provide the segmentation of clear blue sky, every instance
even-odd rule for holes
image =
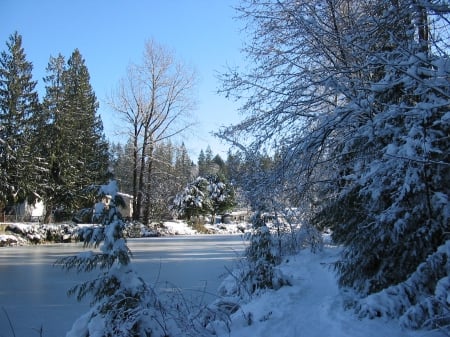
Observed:
[[[103,101],[125,74],[127,65],[131,62],[141,62],[145,42],[151,38],[173,50],[177,57],[193,66],[199,75],[198,96],[198,108],[194,113],[200,123],[192,131],[184,141],[195,161],[200,150],[210,145],[213,152],[223,155],[228,146],[211,136],[210,132],[238,120],[237,105],[216,94],[219,85],[215,73],[224,71],[226,65],[238,65],[242,57],[240,51],[244,37],[240,32],[241,22],[235,19],[236,13],[232,7],[238,4],[238,0],[74,0],[0,0],[0,51],[6,50],[6,40],[16,30],[23,36],[23,44],[28,60],[32,62],[34,79],[38,81],[40,97],[44,94],[42,79],[50,57],[60,53],[68,59],[75,48],[79,49],[85,60],[91,77],[91,83],[100,103],[100,112],[104,124],[106,136],[110,139],[117,140],[116,132],[120,121]]]

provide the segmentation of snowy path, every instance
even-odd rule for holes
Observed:
[[[395,321],[388,322],[381,320],[358,319],[352,312],[343,310],[343,299],[333,273],[327,265],[337,259],[337,248],[325,248],[323,252],[315,254],[305,251],[296,256],[283,266],[283,271],[292,277],[293,287],[284,287],[277,291],[270,291],[246,305],[232,317],[231,334],[225,333],[220,337],[230,336],[235,337],[274,337],[378,337],[382,336],[405,337],[433,337],[444,336],[438,332],[406,331],[400,328]],[[251,324],[249,325],[249,317],[251,317]]]

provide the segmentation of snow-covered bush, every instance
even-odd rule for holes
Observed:
[[[187,185],[184,190],[175,196],[171,209],[172,212],[177,216],[181,218],[185,218],[188,220],[195,216],[206,214],[210,211],[209,199],[207,197],[207,191],[208,181],[202,177],[198,177],[192,182]]]
[[[246,251],[246,256],[249,264],[249,268],[244,279],[248,290],[253,293],[260,289],[277,289],[284,285],[288,285],[289,282],[276,267],[281,261],[280,253],[276,247],[269,229],[267,226],[262,226],[255,231],[251,238],[250,244]]]
[[[249,299],[260,291],[266,289],[278,289],[283,286],[290,285],[289,278],[285,276],[277,266],[281,261],[281,255],[278,246],[274,240],[269,228],[263,224],[255,230],[250,239],[250,244],[246,249],[244,259],[239,260],[237,268],[231,271],[219,289],[219,294],[225,296],[238,297],[242,299]]]
[[[17,223],[13,223],[6,226],[5,231],[13,233],[22,239],[22,243],[29,242],[36,244],[46,242],[66,242],[71,240],[75,238],[77,234],[74,226],[67,224],[33,224]]]
[[[101,272],[92,279],[76,286],[69,290],[69,295],[76,295],[79,300],[90,294],[92,298],[90,310],[76,321],[66,336],[71,337],[105,336],[129,337],[168,336],[170,330],[165,310],[154,291],[133,269],[130,262],[131,254],[127,246],[123,231],[124,231],[125,225],[116,207],[122,201],[117,194],[117,186],[114,181],[99,188],[99,197],[107,195],[111,196],[111,201],[107,207],[103,202],[97,203],[95,207],[98,223],[96,227],[86,227],[81,229],[80,236],[84,242],[85,247],[99,248],[99,251],[82,252],[77,255],[63,258],[57,261],[65,270],[74,270],[78,272],[90,272],[97,269]]]
[[[440,246],[436,252],[428,257],[426,261],[420,264],[416,271],[405,281],[362,299],[359,303],[357,310],[359,316],[372,318],[377,317],[400,318],[400,322],[404,327],[411,328],[443,329],[448,334],[450,334],[450,239],[444,245]]]
[[[212,175],[206,178],[202,177],[198,177],[186,186],[183,191],[177,194],[174,199],[172,204],[171,211],[177,216],[189,220],[195,216],[211,214],[214,222],[216,214],[227,211],[233,207],[235,198],[232,185],[227,183],[217,175]]]

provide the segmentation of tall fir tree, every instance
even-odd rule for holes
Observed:
[[[46,208],[45,221],[49,221],[51,213],[55,208],[63,209],[70,214],[75,209],[88,205],[94,200],[87,200],[81,191],[88,186],[106,181],[109,162],[108,145],[104,137],[102,121],[97,114],[98,104],[96,97],[90,84],[90,77],[84,61],[79,51],[75,50],[69,59],[67,63],[62,55],[50,58],[47,70],[48,75],[45,79],[46,87],[46,94],[44,98],[42,119],[40,119],[41,133],[47,140],[41,149],[42,153],[48,160],[48,170],[43,179],[45,183],[42,194]]]
[[[34,119],[39,113],[40,106],[37,93],[35,89],[37,82],[32,80],[32,63],[26,60],[26,55],[22,46],[22,36],[16,32],[10,36],[6,44],[7,50],[2,52],[0,58],[0,190],[0,202],[7,203],[13,203],[22,201],[28,198],[35,198],[37,189],[35,174],[41,170],[41,165],[38,161],[40,157],[35,157],[33,148],[35,133]]]
[[[181,187],[186,185],[188,182],[192,180],[193,176],[193,163],[189,156],[188,152],[184,143],[182,143],[180,147],[176,149],[175,160],[175,168],[176,176],[178,179],[177,184],[177,188],[181,188]]]
[[[49,223],[51,215],[55,207],[64,205],[68,199],[70,199],[71,192],[65,185],[68,175],[67,168],[70,167],[70,155],[65,146],[70,134],[65,128],[63,107],[64,101],[64,77],[66,69],[65,58],[60,54],[56,57],[50,57],[47,69],[47,75],[44,79],[46,86],[46,94],[43,101],[43,112],[40,121],[41,136],[47,140],[40,149],[42,155],[47,158],[49,168],[43,179],[44,183],[41,194],[45,207],[44,223]]]
[[[201,176],[205,176],[206,174],[206,158],[205,153],[202,148],[201,150],[197,161],[198,171],[198,175]]]
[[[103,124],[100,117],[97,113],[99,105],[97,99],[90,83],[90,76],[84,60],[78,49],[75,49],[68,61],[68,67],[65,73],[64,80],[64,110],[67,117],[68,129],[72,131],[70,147],[69,151],[73,154],[74,164],[80,174],[78,178],[78,182],[82,187],[94,183],[98,183],[106,180],[106,175],[108,167],[108,144],[105,138],[103,130]]]

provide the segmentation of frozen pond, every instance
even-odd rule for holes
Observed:
[[[63,337],[77,318],[89,309],[88,301],[78,303],[75,298],[66,296],[67,290],[74,285],[95,276],[96,272],[89,274],[78,274],[64,271],[58,267],[53,266],[54,261],[61,257],[75,254],[83,249],[82,244],[57,244],[52,245],[0,248],[0,337],[13,337],[5,311],[9,317],[14,328],[16,337],[40,336],[40,329],[43,329],[42,337]],[[186,296],[208,302],[212,300],[221,281],[220,276],[226,272],[225,267],[232,265],[234,258],[244,249],[244,242],[240,236],[182,236],[158,238],[132,239],[127,242],[133,254],[132,264],[147,283],[162,291],[166,288],[180,288]]]

